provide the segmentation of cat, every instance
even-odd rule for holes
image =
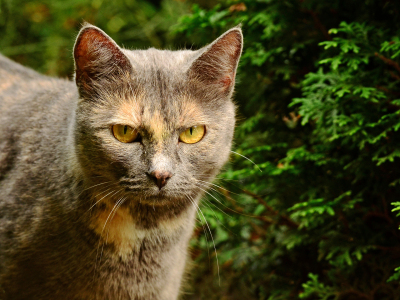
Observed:
[[[196,51],[189,50],[171,51],[151,49],[134,51],[122,49],[102,30],[86,23],[78,33],[73,52],[75,67],[74,82],[44,76],[0,56],[0,300],[46,300],[101,299],[170,300],[178,298],[190,239],[200,198],[229,157],[235,125],[235,106],[232,100],[237,66],[242,51],[243,37],[240,27],[233,27],[209,45]]]

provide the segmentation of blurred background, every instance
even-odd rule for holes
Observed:
[[[400,209],[400,110],[400,1],[396,0],[257,0],[232,1],[147,0],[51,0],[44,1],[0,0],[0,52],[16,61],[50,76],[73,77],[72,49],[75,37],[84,20],[102,28],[120,45],[131,50],[152,47],[167,49],[200,48],[234,25],[241,24],[244,32],[245,46],[238,73],[235,99],[238,105],[238,120],[234,146],[230,161],[203,202],[197,226],[191,242],[191,255],[193,262],[185,283],[183,299],[266,299],[270,300],[305,299],[344,300],[400,299],[400,233],[397,213]]]

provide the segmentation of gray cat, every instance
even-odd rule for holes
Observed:
[[[200,197],[228,158],[235,124],[235,106],[231,100],[237,66],[242,49],[242,32],[237,27],[228,31],[211,44],[197,51],[162,51],[154,49],[143,51],[131,51],[122,49],[99,28],[87,24],[81,29],[74,47],[75,69],[75,83],[65,80],[46,77],[0,56],[0,300],[125,299],[174,299],[178,297],[186,260],[188,242],[191,236]]]

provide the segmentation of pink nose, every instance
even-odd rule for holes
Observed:
[[[159,188],[159,190],[166,185],[167,181],[171,178],[173,174],[171,172],[165,171],[160,171],[156,170],[149,173],[148,174],[153,180]]]

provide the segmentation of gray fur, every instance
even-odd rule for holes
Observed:
[[[95,299],[149,299],[172,300],[178,296],[187,253],[187,245],[193,229],[196,210],[200,197],[228,158],[233,134],[235,108],[231,100],[236,69],[242,48],[242,36],[239,28],[231,29],[210,45],[197,51],[162,51],[158,50],[132,51],[120,49],[103,31],[91,25],[85,25],[78,36],[74,51],[76,71],[75,83],[41,75],[0,56],[0,300]],[[110,127],[115,124],[125,124],[139,129],[141,141],[124,144],[114,139]],[[187,128],[197,125],[206,125],[206,133],[202,140],[194,145],[178,142],[179,134]],[[173,174],[161,191],[148,175],[151,170],[167,171]]]

